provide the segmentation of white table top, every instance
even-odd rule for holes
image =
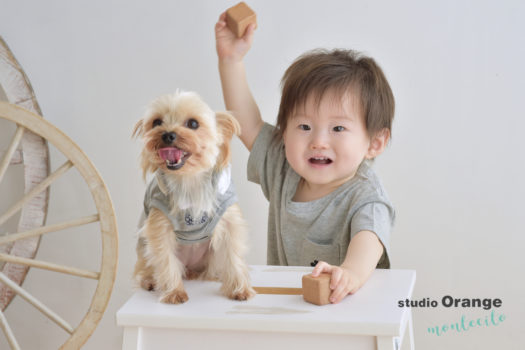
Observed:
[[[341,303],[319,306],[307,303],[300,295],[257,295],[248,301],[241,302],[230,300],[220,294],[220,283],[205,281],[184,281],[185,287],[190,301],[180,305],[170,305],[159,303],[157,293],[138,290],[117,313],[117,325],[122,326],[136,326],[162,328],[229,330],[339,334],[356,335],[375,335],[396,336],[400,335],[402,322],[406,317],[408,309],[398,307],[398,301],[412,297],[416,274],[414,270],[375,270],[366,284],[355,294],[347,296]],[[311,272],[312,268],[300,267],[250,266],[252,286],[301,287],[301,275]]]

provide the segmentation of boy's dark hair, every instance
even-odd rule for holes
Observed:
[[[372,137],[382,130],[387,128],[391,134],[392,123],[394,116],[395,102],[390,86],[381,69],[373,59],[352,50],[335,49],[330,51],[321,49],[315,49],[300,56],[286,71],[281,81],[282,95],[277,121],[277,132],[281,137],[285,131],[288,119],[294,112],[298,105],[306,102],[307,97],[311,95],[315,97],[318,105],[326,91],[335,92],[338,96],[342,96],[346,93],[350,92],[359,99],[361,109],[369,136]]]

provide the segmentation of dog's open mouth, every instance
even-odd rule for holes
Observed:
[[[162,148],[158,150],[159,157],[166,162],[166,167],[171,170],[177,170],[181,168],[184,164],[187,159],[191,156],[191,153],[185,151],[181,149],[174,147],[169,147],[165,148]]]

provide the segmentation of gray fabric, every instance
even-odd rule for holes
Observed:
[[[379,268],[390,268],[389,255],[391,230],[395,217],[395,212],[377,176],[370,166],[369,161],[364,161],[360,166],[355,176],[329,195],[310,202],[292,202],[300,177],[290,166],[285,157],[283,141],[274,137],[274,127],[265,123],[256,139],[250,154],[248,164],[248,180],[261,185],[262,190],[269,203],[267,264],[272,265],[290,265],[307,266],[315,260],[324,261],[334,265],[339,265],[344,261],[350,240],[358,232],[365,230],[374,232],[383,244],[385,250],[377,266]]]
[[[151,208],[156,208],[162,211],[168,217],[172,224],[178,243],[187,244],[199,243],[210,239],[215,228],[221,217],[229,206],[237,202],[237,198],[231,178],[226,191],[222,193],[217,189],[217,199],[214,213],[205,213],[196,218],[192,216],[192,213],[188,210],[180,210],[172,215],[171,200],[170,196],[173,195],[162,190],[165,186],[159,186],[159,181],[162,181],[162,176],[155,176],[149,184],[145,194],[144,203],[144,211],[146,218],[149,214]],[[216,189],[219,174],[214,174],[212,180]]]

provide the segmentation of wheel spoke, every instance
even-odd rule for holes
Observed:
[[[2,282],[10,288],[17,294],[36,308],[41,312],[47,317],[69,333],[69,334],[73,334],[74,330],[70,325],[59,316],[38,300],[11,280],[4,274],[0,272],[0,281]]]
[[[10,165],[15,165],[22,164],[23,162],[23,154],[21,149],[17,149],[13,154],[10,161]],[[5,154],[3,151],[1,154]]]
[[[98,280],[100,276],[99,272],[90,271],[67,266],[52,263],[31,259],[23,258],[8,254],[0,253],[0,261],[2,261],[34,267],[67,274],[76,276]]]
[[[47,226],[39,227],[39,228],[23,232],[7,235],[0,236],[0,245],[27,238],[42,235],[47,233],[54,232],[62,230],[69,228],[76,227],[88,224],[99,221],[99,215],[94,215],[85,217],[76,219],[61,223]]]
[[[25,129],[21,126],[17,126],[17,129],[13,138],[10,145],[5,153],[3,158],[1,162],[0,163],[0,182],[1,182],[6,170],[10,163],[10,161],[13,155],[17,149],[19,143],[22,138]]]
[[[3,331],[12,350],[20,350],[20,346],[19,346],[9,325],[5,316],[1,310],[0,311],[0,327]]]
[[[48,177],[30,191],[19,201],[14,205],[4,214],[0,218],[0,226],[20,210],[26,202],[27,202],[47,188],[56,180],[66,172],[73,166],[72,162],[68,160],[64,164]]]

